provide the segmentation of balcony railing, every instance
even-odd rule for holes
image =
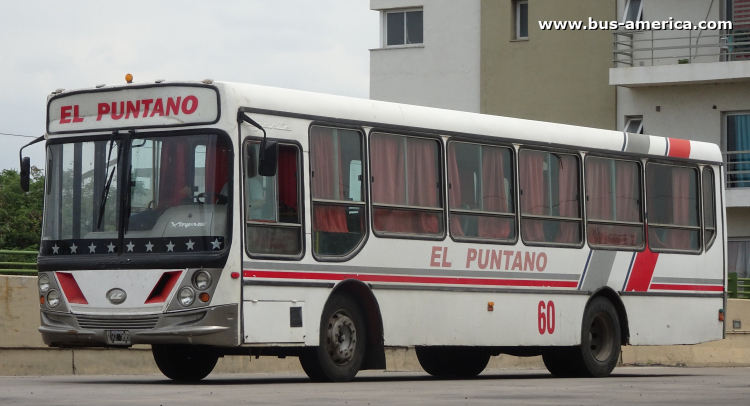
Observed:
[[[647,66],[708,62],[717,62],[743,60],[750,60],[750,32],[737,32],[729,34],[717,34],[713,31],[696,32],[692,31],[670,31],[650,31],[617,31],[613,33],[614,39],[613,62],[615,68],[620,67]]]
[[[745,188],[750,187],[750,150],[746,151],[731,151],[723,153],[724,157],[726,177],[725,181],[727,189]]]

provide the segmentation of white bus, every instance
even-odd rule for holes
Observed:
[[[155,361],[167,378],[198,381],[211,373],[219,357],[228,355],[297,356],[310,378],[321,381],[349,381],[362,369],[385,369],[385,347],[413,347],[424,370],[435,376],[473,377],[483,371],[492,355],[541,356],[554,376],[607,376],[617,364],[622,345],[696,344],[724,337],[726,237],[720,148],[713,144],[241,84],[207,81],[128,84],[52,93],[47,104],[45,209],[38,265],[42,337],[50,347],[152,345]]]

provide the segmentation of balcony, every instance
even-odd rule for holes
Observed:
[[[651,31],[618,31],[613,33],[613,67],[610,71],[610,85],[628,87],[640,87],[694,84],[739,82],[750,82],[750,32],[738,32],[727,34],[719,34],[714,31]]]
[[[750,149],[743,151],[729,151],[724,153],[725,172],[726,204],[727,207],[746,207],[750,206]]]

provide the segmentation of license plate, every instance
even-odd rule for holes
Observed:
[[[114,345],[131,345],[130,334],[129,336],[129,331],[125,330],[108,330],[105,331],[107,338],[107,344]]]

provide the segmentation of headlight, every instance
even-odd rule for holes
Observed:
[[[54,308],[58,306],[60,302],[60,297],[59,293],[55,290],[51,290],[47,295],[47,304],[50,308]]]
[[[192,288],[188,287],[183,287],[178,294],[178,301],[182,306],[187,307],[193,304],[195,298],[195,294]]]
[[[209,288],[211,284],[211,278],[209,273],[205,271],[198,271],[193,277],[193,284],[196,289],[201,291],[205,290]]]
[[[39,289],[42,294],[46,294],[49,291],[50,287],[49,283],[50,283],[49,277],[45,274],[41,274],[40,276],[39,274],[38,281]]]

